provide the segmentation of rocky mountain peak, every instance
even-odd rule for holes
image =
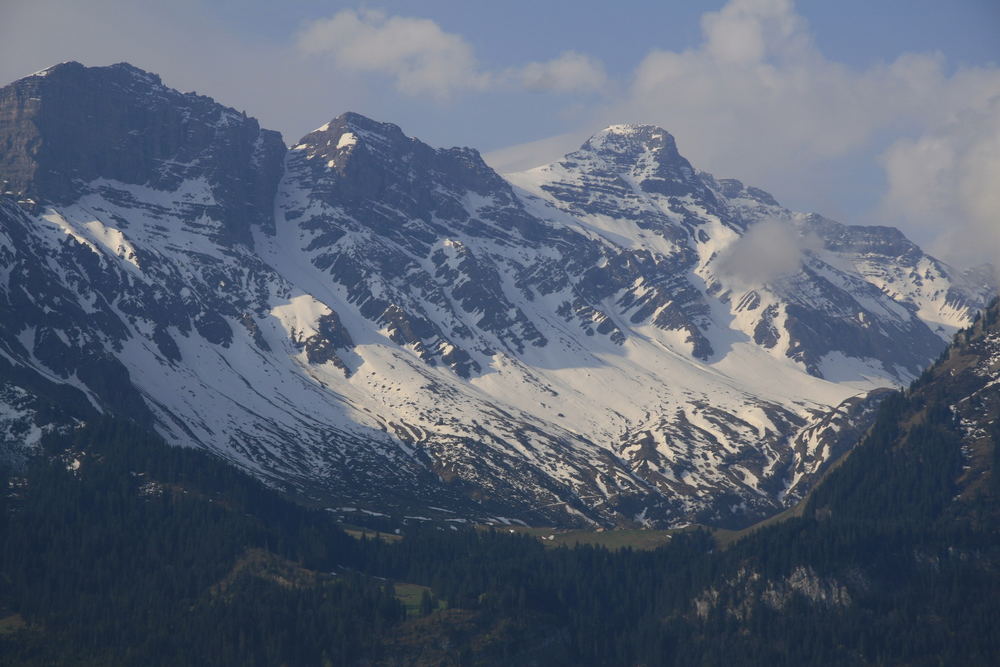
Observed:
[[[176,191],[183,182],[203,179],[209,190],[203,207],[192,216],[206,215],[222,224],[222,235],[230,241],[251,243],[251,226],[272,229],[273,201],[285,148],[278,133],[261,129],[257,121],[208,97],[176,91],[163,85],[160,77],[125,63],[102,67],[88,67],[76,62],[65,62],[0,88],[0,171],[5,181],[3,190],[26,199],[68,205],[100,187],[137,186],[168,192]]]
[[[483,196],[500,196],[508,205],[515,202],[508,184],[484,162],[477,150],[463,147],[435,148],[405,134],[395,124],[379,122],[354,112],[346,112],[303,137],[291,150],[289,168],[310,182],[315,195],[333,203],[352,205],[377,199],[383,202],[389,202],[412,218],[429,220],[432,215],[448,218],[465,215],[451,201],[470,192]]]
[[[106,66],[89,68],[78,61],[66,61],[49,67],[22,79],[19,81],[28,81],[33,79],[46,78],[53,80],[63,79],[70,80],[88,76],[94,73],[98,72],[119,84],[163,88],[162,78],[158,75],[141,69],[126,62],[121,62]]]
[[[364,146],[363,152],[370,154],[375,153],[389,160],[395,155],[412,151],[420,142],[405,135],[399,127],[393,124],[379,122],[354,112],[345,112],[304,136],[291,150],[304,152],[309,159],[326,158],[334,163],[329,167],[346,165],[345,158],[354,153],[358,146]]]
[[[321,132],[325,134],[338,136],[347,133],[353,133],[360,137],[369,141],[394,144],[404,144],[415,140],[405,135],[399,126],[391,123],[377,121],[361,114],[349,111],[338,116],[320,128],[315,132]]]
[[[691,163],[679,153],[674,137],[661,127],[647,124],[620,124],[609,126],[594,135],[584,143],[578,151],[567,155],[563,165],[604,177],[610,177],[632,184],[642,192],[670,196],[699,195],[703,197],[712,197],[699,179]]]
[[[349,155],[356,161],[370,159],[385,163],[401,160],[407,164],[448,161],[460,161],[476,171],[492,173],[477,150],[465,147],[433,148],[416,138],[408,136],[395,124],[377,121],[356,112],[345,112],[303,137],[291,150],[300,151],[309,159],[326,158],[328,168],[336,168],[342,174]]]
[[[581,146],[581,150],[595,151],[610,156],[620,156],[625,159],[636,159],[646,152],[656,152],[659,157],[671,160],[681,158],[677,150],[675,139],[670,133],[658,126],[647,124],[616,124],[608,126],[591,137]]]
[[[426,147],[418,141],[405,135],[399,127],[393,124],[379,122],[354,112],[345,112],[304,136],[292,149],[294,154],[316,164],[322,163],[326,170],[332,171],[342,178],[360,170],[366,172],[371,161],[387,163],[399,157],[417,152],[425,152]]]

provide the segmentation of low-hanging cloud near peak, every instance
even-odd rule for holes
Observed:
[[[822,245],[818,238],[801,232],[788,220],[773,218],[760,221],[750,226],[745,233],[719,253],[715,261],[715,268],[721,277],[732,279],[748,285],[767,284],[796,273],[801,269],[807,252],[820,249]]]

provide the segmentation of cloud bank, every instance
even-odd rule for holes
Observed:
[[[789,164],[841,156],[863,147],[878,131],[916,131],[946,121],[962,109],[982,109],[1000,93],[1000,69],[961,69],[949,76],[944,73],[944,59],[938,54],[904,54],[893,62],[858,71],[824,57],[817,48],[804,20],[795,14],[790,0],[733,0],[719,11],[705,14],[702,20],[703,42],[697,49],[681,52],[654,50],[636,68],[629,96],[609,114],[648,114],[671,121],[670,126],[709,161],[746,174],[769,162]]]
[[[908,222],[937,232],[936,251],[967,264],[990,261],[1000,268],[1000,180],[1000,95],[983,109],[970,109],[958,114],[949,122],[915,139],[903,139],[896,142],[884,153],[883,162],[888,178],[888,190],[882,202],[886,211]]]

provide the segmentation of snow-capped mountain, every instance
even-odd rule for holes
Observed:
[[[610,126],[555,164],[502,178],[471,148],[434,149],[389,125],[348,113],[327,123],[286,150],[277,134],[205,97],[170,90],[155,76],[123,64],[101,69],[66,63],[0,88],[0,174],[6,193],[0,202],[0,425],[7,450],[29,449],[49,430],[113,410],[148,423],[174,443],[204,447],[287,489],[342,512],[402,510],[458,520],[501,516],[536,522],[741,523],[796,499],[863,426],[879,396],[870,390],[912,379],[992,294],[990,281],[938,263],[894,229],[850,226],[784,209],[766,192],[698,172],[678,153],[673,136],[652,126]]]

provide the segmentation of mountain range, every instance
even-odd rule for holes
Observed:
[[[894,228],[849,225],[786,209],[763,190],[698,171],[682,156],[668,131],[649,125],[611,125],[556,163],[500,176],[472,148],[433,148],[391,125],[346,112],[286,148],[280,135],[210,98],[169,89],[154,75],[126,64],[92,68],[65,62],[0,88],[0,454],[16,465],[50,433],[66,433],[106,412],[154,429],[169,443],[205,449],[285,491],[343,517],[390,514],[421,520],[676,526],[691,522],[739,526],[797,502],[870,425],[886,387],[912,382],[989,300],[996,290],[988,269],[962,271],[933,258]]]

